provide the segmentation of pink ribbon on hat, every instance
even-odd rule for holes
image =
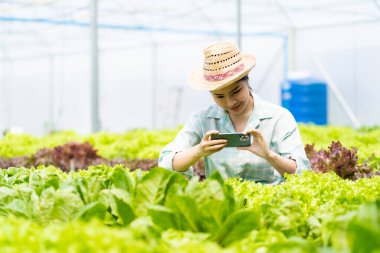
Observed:
[[[232,76],[241,71],[244,69],[244,65],[243,63],[237,66],[237,67],[222,74],[210,75],[204,75],[204,79],[208,81],[220,81]]]

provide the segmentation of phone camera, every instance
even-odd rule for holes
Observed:
[[[249,135],[243,135],[240,137],[240,141],[249,141]]]

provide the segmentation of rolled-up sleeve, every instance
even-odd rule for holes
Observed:
[[[173,170],[173,159],[176,153],[181,152],[190,148],[200,143],[202,133],[201,112],[197,112],[193,113],[184,126],[179,132],[173,141],[168,144],[161,150],[158,161],[158,166],[169,170]],[[192,166],[183,174],[192,175]]]
[[[283,113],[279,119],[276,125],[276,135],[278,152],[282,156],[295,161],[297,166],[295,174],[300,174],[306,170],[310,170],[310,163],[306,155],[300,133],[299,132],[298,126],[292,114],[288,110],[284,109]]]

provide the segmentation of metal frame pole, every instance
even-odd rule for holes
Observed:
[[[152,128],[155,129],[157,128],[157,114],[156,116],[157,110],[157,80],[158,82],[157,71],[158,62],[157,55],[157,45],[154,41],[152,44],[152,95],[151,99],[152,105]]]
[[[96,132],[100,130],[99,111],[99,102],[98,100],[99,96],[98,92],[99,88],[98,77],[98,33],[97,29],[98,23],[98,9],[97,0],[91,0],[91,20],[90,24],[91,36],[91,114],[92,128],[92,132]]]
[[[241,49],[239,50],[243,49],[240,47],[242,46],[241,39],[241,0],[237,0],[237,41],[238,47]]]
[[[55,90],[55,58],[53,54],[50,54],[49,61],[50,70],[49,83],[48,90],[49,88],[49,97],[48,101],[49,107],[48,105],[49,122],[47,128],[48,132],[50,133],[50,132],[55,130],[54,115],[54,104],[55,98],[54,100]]]

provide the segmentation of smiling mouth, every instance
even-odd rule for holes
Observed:
[[[240,105],[230,108],[231,110],[235,110],[240,107],[241,104],[238,104]]]

